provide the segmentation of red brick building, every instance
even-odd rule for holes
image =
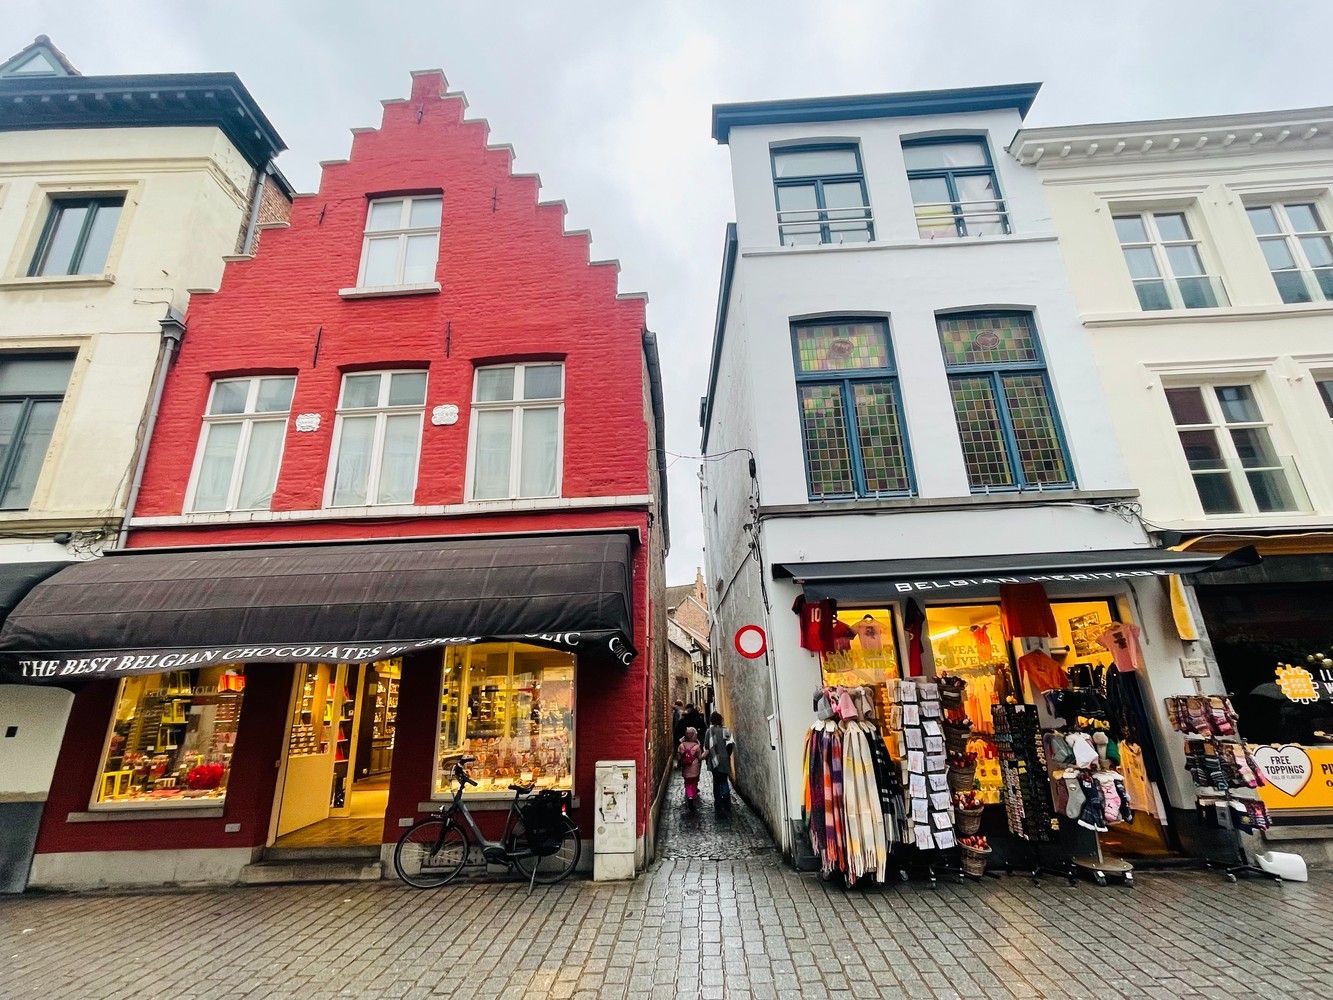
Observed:
[[[408,825],[449,793],[445,756],[471,753],[481,785],[472,806],[500,819],[513,781],[571,790],[590,862],[594,765],[602,758],[637,762],[637,860],[651,850],[650,813],[665,748],[663,568],[666,534],[660,379],[643,296],[618,294],[615,262],[589,262],[589,233],[564,231],[564,204],[538,202],[539,178],[511,172],[512,149],[487,143],[488,130],[438,72],[414,73],[410,99],[386,101],[380,129],[355,129],[350,158],[325,164],[319,192],[296,198],[289,223],[265,228],[261,254],[229,261],[220,292],[194,297],[153,430],[126,551],[63,571],[33,592],[8,621],[3,641],[39,679],[93,677],[78,690],[37,846],[33,884],[264,879],[290,852],[317,846],[368,876]]]

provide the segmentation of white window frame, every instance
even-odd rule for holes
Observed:
[[[1321,237],[1333,240],[1333,231],[1328,228],[1325,211],[1318,198],[1312,197],[1306,198],[1294,197],[1283,199],[1277,198],[1255,201],[1247,201],[1244,206],[1247,216],[1250,209],[1269,209],[1273,214],[1279,229],[1278,234],[1262,235],[1251,229],[1262,252],[1264,242],[1283,241],[1296,267],[1280,271],[1292,270],[1299,274],[1310,296],[1309,302],[1324,302],[1333,297],[1325,294],[1316,274],[1316,270],[1331,270],[1327,266],[1317,269],[1312,266],[1301,241],[1302,237]],[[1309,205],[1323,228],[1307,232],[1296,232],[1287,211],[1288,205]],[[1269,265],[1265,256],[1264,263],[1276,286],[1276,271]],[[1279,297],[1282,291],[1278,288]]]
[[[1233,491],[1240,503],[1241,510],[1234,512],[1203,512],[1205,517],[1270,516],[1297,513],[1302,509],[1303,484],[1293,481],[1293,471],[1284,464],[1276,424],[1267,414],[1261,389],[1257,382],[1242,378],[1219,378],[1211,380],[1186,380],[1166,383],[1165,389],[1199,389],[1210,423],[1178,425],[1167,407],[1177,447],[1192,491],[1202,510],[1202,499],[1198,494],[1194,470],[1190,469],[1179,432],[1208,430],[1214,433],[1226,468],[1204,474],[1225,475],[1230,479]],[[1292,506],[1285,510],[1262,511],[1256,502],[1246,472],[1281,472],[1292,500]],[[1244,466],[1230,433],[1237,430],[1262,429],[1266,431],[1278,465],[1249,468]],[[1250,389],[1254,403],[1260,414],[1260,420],[1228,422],[1216,394],[1217,388],[1245,386]]]
[[[440,233],[442,229],[443,207],[443,194],[436,192],[373,199],[368,202],[366,211],[362,250],[357,282],[357,288],[381,288],[406,287],[404,276],[405,258],[409,236],[435,234],[435,264],[438,271]],[[385,240],[397,237],[398,247],[395,269],[395,280],[387,285],[367,285],[364,280],[371,240]],[[412,203],[421,200],[439,200],[441,204],[441,223],[431,227],[411,227],[406,224],[410,219]],[[368,228],[375,205],[401,201],[399,228],[372,231]],[[432,275],[430,282],[436,280]]]
[[[413,504],[419,479],[425,406],[429,391],[429,370],[425,368],[398,368],[350,371],[344,372],[340,382],[333,438],[326,475],[323,508],[345,509],[366,506],[405,506]],[[382,466],[385,432],[389,415],[413,414],[418,415],[417,456],[411,488],[413,499],[381,503],[378,499],[379,482]],[[364,503],[348,504],[334,504],[334,496],[338,460],[342,445],[342,432],[344,417],[373,416],[377,418],[371,449],[371,457],[367,477],[367,494]],[[408,374],[425,374],[427,380],[422,404],[388,405],[391,375]],[[344,407],[342,403],[348,377],[380,375],[380,384],[376,407]]]
[[[215,379],[210,386],[193,465],[187,489],[186,511],[190,513],[218,513],[240,510],[271,510],[271,503],[266,507],[242,508],[238,506],[244,465],[248,452],[253,424],[257,422],[277,422],[280,414],[283,427],[283,434],[277,457],[277,465],[280,476],[297,375],[278,374]],[[195,511],[196,492],[207,442],[215,424],[242,424],[224,507],[219,511]],[[293,396],[285,411],[254,411],[261,381],[274,378],[289,378],[293,380]],[[218,384],[249,382],[244,410],[239,414],[209,414]]]
[[[1113,229],[1138,307],[1143,312],[1189,311],[1200,308],[1222,308],[1230,305],[1229,297],[1219,274],[1215,274],[1202,240],[1198,237],[1196,221],[1185,207],[1172,205],[1143,208],[1111,209],[1112,227],[1116,220],[1133,216],[1139,219],[1148,237],[1147,242],[1136,241],[1127,243],[1120,240],[1118,232]],[[1180,280],[1206,278],[1216,301],[1212,307],[1189,307],[1185,305],[1179,286]],[[1170,263],[1167,247],[1192,246],[1204,272],[1200,275],[1177,275]],[[1164,286],[1170,306],[1169,310],[1149,310],[1144,308],[1138,297],[1138,282],[1160,280]],[[1135,278],[1124,253],[1125,249],[1150,249],[1158,272],[1157,278]],[[1181,215],[1189,234],[1189,239],[1164,239],[1157,225],[1157,215]]]
[[[466,496],[469,502],[486,503],[520,500],[557,498],[563,496],[563,467],[566,367],[563,360],[549,360],[480,366],[475,369],[470,417],[466,482]],[[524,409],[556,409],[558,430],[555,463],[555,492],[546,496],[524,496],[520,493],[522,442],[522,423],[518,414]],[[478,417],[481,412],[511,410],[511,441],[509,475],[509,489],[505,497],[475,498],[477,429]],[[549,367],[554,365],[560,368],[560,393],[558,397],[536,400],[522,399],[527,367]],[[481,371],[513,368],[515,372],[513,400],[477,401],[477,387]]]

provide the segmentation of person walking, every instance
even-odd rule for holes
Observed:
[[[702,734],[707,726],[707,721],[701,712],[691,703],[686,705],[683,713],[677,723],[673,735],[674,741],[678,744],[683,740],[686,729],[692,727],[696,730],[696,734]]]
[[[691,725],[685,729],[684,736],[677,749],[685,790],[686,805],[692,811],[697,808],[698,787],[705,751],[698,739],[698,730]]]
[[[734,737],[723,723],[723,716],[716,711],[711,714],[710,720],[711,724],[705,733],[703,742],[713,783],[712,787],[715,811],[720,812],[730,811],[731,805],[730,781],[732,757],[735,745]]]

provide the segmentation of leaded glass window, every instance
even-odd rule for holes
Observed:
[[[887,323],[878,319],[802,324],[793,327],[793,344],[809,495],[813,498],[907,495],[912,491],[910,461]]]
[[[975,492],[1034,489],[1073,486],[1073,479],[1046,370],[1031,315],[1018,312],[950,315],[938,317],[939,335],[971,491]]]

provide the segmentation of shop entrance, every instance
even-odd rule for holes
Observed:
[[[278,801],[278,818],[271,846],[282,848],[350,847],[381,844],[394,748],[401,660],[389,660],[366,664],[300,663],[296,670],[284,769]]]

